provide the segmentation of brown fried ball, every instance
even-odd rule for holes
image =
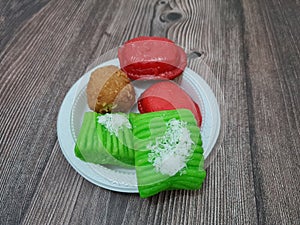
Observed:
[[[133,87],[129,79],[125,73],[116,66],[111,65],[99,68],[92,72],[88,83],[86,92],[87,96],[88,104],[91,110],[102,114],[112,112],[128,112],[131,108],[135,101],[135,92]]]

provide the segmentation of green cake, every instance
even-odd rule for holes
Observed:
[[[75,155],[83,161],[98,164],[104,164],[122,166],[128,167],[129,166],[134,166],[134,153],[132,139],[132,130],[128,118],[128,114],[120,113],[102,115],[95,112],[86,112],[83,121],[75,146]]]
[[[130,114],[130,120],[133,130],[135,153],[135,163],[139,192],[141,197],[144,198],[154,195],[164,190],[185,189],[192,190],[200,188],[206,175],[204,168],[204,161],[201,137],[199,128],[195,119],[191,111],[183,109],[171,110],[140,114]]]
[[[200,188],[206,175],[204,168],[204,160],[200,130],[193,114],[190,110],[184,109],[179,109],[139,114],[112,113],[103,115],[93,112],[89,112],[85,113],[83,123],[75,147],[75,155],[83,161],[98,164],[104,164],[115,165],[124,167],[135,166],[139,193],[142,198],[152,196],[162,191],[167,190],[181,189],[194,190]]]

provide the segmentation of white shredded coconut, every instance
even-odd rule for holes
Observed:
[[[193,152],[192,147],[193,142],[190,136],[190,132],[187,128],[187,123],[183,121],[172,119],[167,124],[167,129],[164,135],[160,137],[156,138],[156,142],[154,144],[150,143],[147,147],[151,151],[148,156],[148,161],[153,164],[157,172],[167,175],[173,176],[178,172],[183,170],[186,166],[187,161]]]
[[[98,123],[104,125],[106,129],[110,132],[111,136],[113,134],[117,136],[118,138],[118,134],[119,130],[125,127],[129,129],[133,128],[132,127],[127,117],[121,114],[112,114],[106,113],[108,114],[101,115],[97,117],[98,119]]]

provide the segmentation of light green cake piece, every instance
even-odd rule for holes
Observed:
[[[135,153],[135,162],[138,185],[138,189],[141,197],[144,198],[154,195],[165,190],[183,189],[192,190],[198,189],[201,187],[206,175],[204,168],[204,161],[201,137],[199,128],[192,112],[186,109],[179,109],[175,110],[170,110],[140,114],[130,114],[129,118],[133,128],[133,137]]]
[[[128,115],[123,113],[107,114],[102,115],[94,112],[86,112],[83,121],[76,143],[75,150],[75,155],[83,161],[98,164],[106,164],[126,167],[130,166],[134,166],[134,153],[132,139],[132,128],[128,119]]]

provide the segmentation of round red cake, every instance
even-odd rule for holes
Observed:
[[[192,99],[180,86],[175,83],[171,81],[162,81],[151,86],[143,92],[138,101],[138,109],[141,113],[145,113],[166,110],[170,110],[183,108],[185,109],[189,109],[194,115],[198,125],[200,128],[202,121],[202,117],[200,109],[197,103],[195,103]]]
[[[166,38],[162,37],[155,37],[143,36],[141,37],[134,38],[128,41],[122,46],[118,50],[118,56],[120,63],[121,69],[127,74],[129,78],[133,80],[142,79],[167,79],[171,80],[181,75],[185,68],[187,64],[187,59],[186,54],[182,48],[178,46],[172,41]]]

